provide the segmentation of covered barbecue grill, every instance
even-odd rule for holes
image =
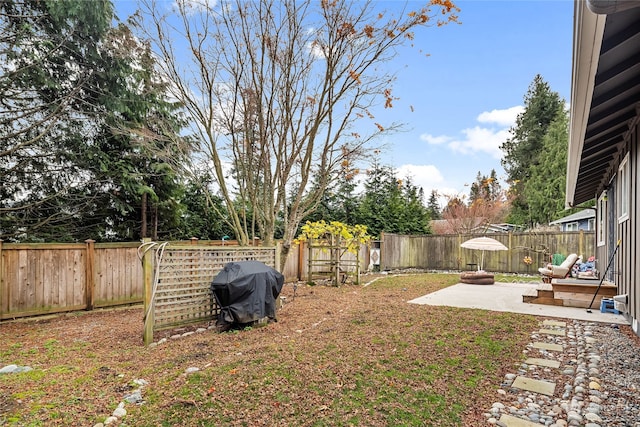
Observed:
[[[267,318],[271,320],[276,320],[276,301],[282,289],[284,282],[284,276],[276,270],[259,261],[228,262],[211,283],[211,289],[220,308],[220,313],[218,317],[218,326],[252,323]]]

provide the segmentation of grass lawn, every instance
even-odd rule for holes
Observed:
[[[406,304],[409,300],[458,282],[459,274],[418,274],[383,278],[366,287],[347,285],[337,288],[321,286],[298,286],[294,296],[293,284],[282,289],[288,301],[279,312],[279,321],[263,327],[220,333],[209,331],[173,340],[150,349],[142,345],[142,313],[140,309],[95,312],[63,316],[44,320],[0,324],[0,367],[10,364],[33,367],[31,372],[0,375],[0,425],[38,426],[63,425],[91,426],[109,416],[126,395],[135,390],[134,379],[144,379],[149,383],[143,388],[144,404],[126,404],[127,415],[120,419],[120,426],[439,426],[485,425],[482,413],[491,407],[504,374],[524,358],[522,351],[540,320],[532,316],[476,310]],[[199,368],[195,373],[184,373],[189,368]]]

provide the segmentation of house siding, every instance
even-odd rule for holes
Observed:
[[[590,219],[582,219],[584,220],[575,221],[571,221],[567,223],[563,223],[562,226],[562,231],[591,231],[591,227],[590,229],[589,224]],[[578,223],[578,230],[568,230],[568,228],[569,224],[573,224],[574,223]]]
[[[640,126],[637,120],[635,126],[631,129],[630,136],[628,141],[630,154],[630,186],[631,193],[629,211],[630,220],[621,224],[621,232],[627,242],[627,249],[621,259],[624,264],[620,266],[623,272],[623,283],[622,290],[629,295],[629,312],[634,319],[638,319],[640,315],[640,295],[638,291],[640,288],[638,273],[640,270],[640,261],[638,258],[638,247],[640,239],[640,232],[638,210],[638,202],[640,199],[640,194],[637,183],[640,182],[640,178],[638,172],[638,165],[640,165],[640,152],[638,149],[638,138],[640,134]]]
[[[606,245],[597,249],[597,256],[600,262],[601,271],[605,270],[618,238],[621,242],[612,267],[605,278],[614,281],[618,287],[618,294],[625,294],[629,295],[628,306],[628,314],[635,322],[640,316],[640,284],[639,280],[640,264],[639,252],[640,238],[640,217],[637,213],[640,203],[640,190],[638,184],[640,180],[639,168],[640,162],[640,150],[638,150],[638,138],[640,134],[640,127],[637,122],[629,133],[624,151],[620,155],[614,171],[618,171],[618,167],[625,155],[629,153],[630,190],[629,213],[629,218],[623,222],[618,221],[617,179],[613,179],[607,189],[608,207],[607,229],[608,233]],[[640,334],[637,323],[634,329],[637,334]]]
[[[640,114],[638,108],[640,97],[637,84],[639,75],[637,58],[640,53],[640,3],[626,2],[625,7],[605,14],[597,14],[591,11],[586,1],[574,0],[574,46],[572,62],[571,119],[567,169],[567,206],[581,205],[590,199],[591,194],[598,196],[607,190],[607,201],[606,212],[602,212],[606,234],[603,246],[597,248],[598,269],[604,271],[619,238],[621,242],[611,270],[605,276],[617,284],[619,294],[628,294],[626,315],[631,322],[634,332],[640,336],[640,249],[640,219],[638,213],[640,202],[640,191],[637,187],[640,182],[640,154],[638,144],[640,137]],[[621,162],[625,162],[628,181],[625,185],[625,219],[621,223],[618,219],[620,198],[615,194],[618,169]]]

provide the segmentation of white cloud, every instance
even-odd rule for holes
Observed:
[[[460,195],[459,191],[453,187],[448,186],[446,181],[439,169],[433,165],[422,165],[407,164],[399,166],[395,171],[398,178],[403,179],[410,177],[414,185],[423,189],[424,195],[423,203],[427,204],[429,200],[432,190],[436,190],[438,197],[437,199],[440,209],[447,205],[448,199],[451,195]]]
[[[445,181],[441,173],[435,165],[421,165],[405,164],[397,168],[395,172],[398,177],[402,179],[405,178],[410,177],[415,185],[418,187],[422,187],[425,192],[430,189],[437,188]]]
[[[448,147],[455,152],[466,154],[471,154],[479,152],[488,154],[497,159],[501,158],[503,154],[499,146],[509,138],[509,133],[508,129],[497,130],[476,126],[476,127],[468,129],[462,131],[466,138],[459,140],[454,140],[448,143]]]
[[[218,4],[218,0],[175,0],[172,6],[174,10],[178,10],[183,9],[187,15],[193,15],[199,13],[204,13],[212,11]]]
[[[514,125],[517,117],[525,108],[521,106],[516,106],[510,108],[483,112],[477,116],[477,121],[488,126],[476,126],[472,128],[463,129],[461,133],[465,137],[457,138],[446,135],[435,136],[430,134],[421,134],[420,139],[432,145],[445,145],[453,151],[457,153],[464,154],[485,153],[497,159],[502,158],[503,153],[499,146],[509,138],[509,128]]]
[[[438,194],[438,202],[441,208],[445,206],[447,202],[447,196],[460,193],[455,188],[447,186],[447,182],[438,168],[433,165],[423,165],[405,164],[398,167],[395,171],[398,178],[403,179],[410,177],[415,186],[423,189],[424,195],[424,204],[428,203],[432,190],[436,190]]]
[[[481,123],[493,123],[499,126],[504,127],[508,127],[512,126],[515,122],[518,115],[524,111],[524,106],[515,106],[507,109],[495,110],[495,109],[489,112],[483,112],[477,117],[477,121]]]
[[[443,136],[435,136],[428,134],[422,134],[421,136],[420,134],[420,139],[428,143],[429,144],[435,145],[439,145],[447,142],[451,140],[452,138],[447,136],[441,135]]]

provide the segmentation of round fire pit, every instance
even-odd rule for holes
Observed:
[[[491,285],[495,283],[494,275],[489,273],[483,272],[465,272],[461,274],[460,280],[462,283],[480,285]]]

